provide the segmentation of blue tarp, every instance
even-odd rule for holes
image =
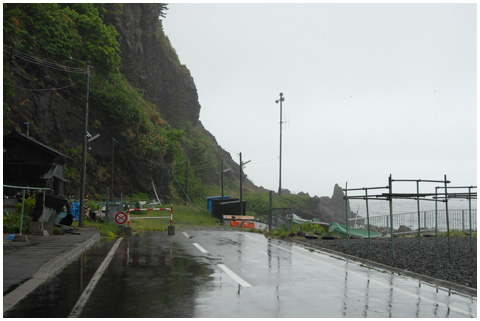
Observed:
[[[70,209],[71,213],[74,217],[74,221],[78,221],[79,219],[79,211],[80,203],[75,201]]]

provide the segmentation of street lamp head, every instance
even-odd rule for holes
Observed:
[[[274,101],[277,103],[280,101],[278,100]]]
[[[280,97],[283,97],[283,93],[280,93]]]

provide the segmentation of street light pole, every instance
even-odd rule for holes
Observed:
[[[239,155],[240,159],[240,215],[243,215],[243,166],[251,161],[251,160],[244,162],[242,162],[242,154],[240,151]]]
[[[80,205],[79,212],[79,227],[83,227],[84,216],[85,210],[85,190],[86,168],[86,160],[88,144],[88,135],[87,137],[88,129],[88,119],[89,89],[90,67],[90,61],[87,61],[87,67],[86,71],[87,75],[86,90],[86,103],[84,124],[83,141],[83,155],[82,162],[81,185]]]
[[[275,101],[277,103],[281,102],[280,103],[280,147],[279,166],[279,188],[278,193],[281,197],[281,184],[282,164],[282,126],[283,122],[282,115],[282,103],[284,100],[283,93],[280,93],[280,99]]]
[[[242,159],[242,154],[240,151],[239,155],[240,161],[240,211],[239,215],[243,215],[243,188],[242,184],[243,178],[243,173],[242,166],[243,168]]]

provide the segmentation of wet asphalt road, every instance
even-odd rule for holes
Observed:
[[[219,317],[394,317],[476,317],[477,297],[469,297],[437,288],[417,280],[365,267],[357,263],[337,258],[285,242],[266,239],[263,235],[244,232],[212,231],[176,232],[175,236],[169,236],[164,232],[153,232],[126,238],[122,240],[110,264],[98,282],[86,304],[81,311],[80,317],[98,318],[103,317],[200,317],[204,318]],[[58,275],[45,283],[6,313],[3,317],[67,317],[116,240],[102,240]]]

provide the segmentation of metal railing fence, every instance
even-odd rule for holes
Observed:
[[[425,211],[420,211],[420,229],[431,229],[443,232],[447,231],[446,210],[429,210]],[[450,230],[455,230],[466,231],[470,230],[470,214],[468,209],[452,209],[448,211],[449,217]],[[393,228],[398,230],[401,225],[406,226],[413,230],[418,230],[418,212],[409,212],[405,213],[393,214]],[[386,227],[390,228],[390,215],[383,215],[379,216],[370,216],[369,221],[371,226],[382,227]],[[477,230],[477,209],[471,209],[471,229],[475,231]],[[355,220],[359,220],[358,218],[356,219],[350,219],[350,225],[353,225]],[[366,225],[366,217],[365,220]]]
[[[293,223],[292,224],[291,216],[293,212],[291,208],[272,208],[272,223],[271,221],[272,228],[276,228],[284,226],[287,228],[291,228]]]

